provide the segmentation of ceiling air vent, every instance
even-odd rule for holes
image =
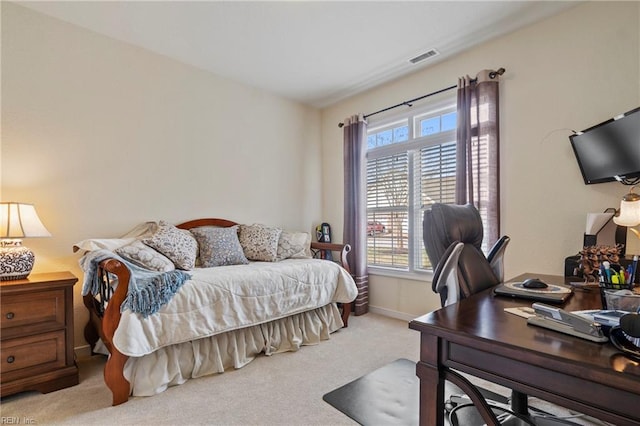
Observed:
[[[435,56],[439,55],[438,51],[434,49],[431,49],[426,52],[415,57],[409,60],[410,63],[415,64],[422,61]]]

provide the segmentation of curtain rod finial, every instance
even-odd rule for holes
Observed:
[[[504,74],[506,70],[504,70],[506,69],[501,67],[496,71],[492,71],[489,73],[489,77],[492,79],[496,78],[499,74],[500,76]]]
[[[338,122],[338,127],[341,128],[344,126],[344,123],[340,122],[339,124]]]

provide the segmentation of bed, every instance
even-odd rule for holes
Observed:
[[[109,356],[104,371],[105,382],[112,392],[114,406],[126,402],[130,396],[151,396],[190,379],[243,367],[261,353],[267,355],[297,350],[304,345],[313,345],[330,338],[330,334],[348,325],[351,303],[357,295],[357,288],[348,270],[347,257],[349,245],[310,242],[310,258],[297,258],[268,262],[252,261],[247,264],[210,267],[197,267],[186,272],[187,276],[167,302],[152,312],[135,312],[128,304],[137,268],[108,251],[95,258],[96,267],[85,280],[92,280],[94,287],[91,291],[83,291],[83,300],[90,316],[84,336],[94,352],[104,349]],[[224,219],[199,219],[176,225],[179,230],[238,227],[238,223]],[[338,262],[327,260],[337,253]]]

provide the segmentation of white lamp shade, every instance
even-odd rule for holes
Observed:
[[[28,237],[50,237],[51,235],[41,222],[37,214],[33,205],[13,202],[2,202],[0,205],[0,238],[16,238],[16,239]]]
[[[635,226],[640,224],[640,200],[628,201],[623,200],[620,205],[619,216],[614,216],[613,220],[617,225],[631,227]]]

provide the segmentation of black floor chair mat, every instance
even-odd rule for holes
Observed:
[[[360,424],[367,426],[392,425],[417,425],[419,418],[419,380],[416,374],[416,363],[406,359],[399,359],[324,395],[322,399]],[[449,382],[445,382],[445,400],[451,395],[464,394],[461,390]],[[507,398],[486,390],[481,390],[486,399],[492,399],[506,404]]]

